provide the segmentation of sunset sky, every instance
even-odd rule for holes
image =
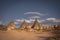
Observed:
[[[26,22],[28,22],[32,23],[36,17],[38,19],[40,23],[47,24],[54,24],[52,23],[56,24],[54,23],[60,23],[60,0],[0,0],[0,25],[2,23],[7,24],[12,20],[14,20],[15,24],[20,24],[20,22],[22,22],[25,18]]]

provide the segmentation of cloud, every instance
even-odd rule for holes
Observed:
[[[55,23],[56,21],[56,23],[60,22],[60,19],[54,18],[48,18],[45,20],[38,19],[39,24],[40,23],[47,24]],[[17,19],[15,20],[15,24],[19,24],[25,20],[25,22],[30,23],[34,23],[35,20],[34,17],[33,18],[25,19]]]
[[[7,25],[2,21],[0,21],[0,24]]]
[[[28,18],[35,18],[33,19],[37,18],[40,18],[40,16],[32,16]]]
[[[20,19],[16,19],[16,21],[22,21]]]
[[[29,20],[24,20],[28,23],[31,23],[31,21]]]
[[[3,24],[2,20],[1,22],[0,20],[0,24]]]
[[[38,20],[39,23],[41,23],[45,21],[46,20]]]
[[[18,22],[23,22],[24,20],[28,23],[32,23],[30,22],[34,20],[32,20],[22,19],[16,19],[16,22],[14,23],[18,24]]]
[[[45,20],[56,22],[60,22],[60,19],[52,18],[48,18]]]
[[[56,20],[56,18],[48,18],[45,20]]]
[[[25,20],[25,22],[29,23],[33,23],[35,20],[36,19],[16,19],[16,20],[15,24],[19,24],[19,22],[23,22]],[[44,20],[38,20],[39,23],[46,21]]]
[[[15,24],[19,24],[19,22],[14,22]]]
[[[27,12],[23,14],[27,15],[30,14],[35,15],[33,14],[38,15],[45,15],[38,12]]]
[[[17,22],[23,22],[25,20],[23,19],[16,19]]]
[[[35,21],[35,19],[28,19],[31,21]]]
[[[35,19],[29,19],[28,21],[31,23],[35,21]],[[40,23],[44,22],[46,20],[38,20],[40,19],[36,20]]]
[[[15,19],[15,23],[14,21],[15,24],[21,24],[19,23],[24,21],[24,19],[23,19]]]

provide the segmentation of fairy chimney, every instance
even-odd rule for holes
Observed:
[[[40,25],[37,19],[36,18],[32,27],[34,29],[39,30],[40,29]]]
[[[15,25],[13,19],[7,26],[7,30],[14,30]]]
[[[21,29],[25,29],[27,25],[28,24],[24,21],[26,20],[24,20],[21,25],[20,27]]]

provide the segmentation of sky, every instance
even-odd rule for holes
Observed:
[[[38,19],[39,23],[46,24],[53,24],[60,23],[60,0],[0,0],[0,25],[2,23],[7,24],[12,20],[14,20],[15,24],[20,24],[23,20],[27,20],[25,21],[28,22],[32,23],[36,17]]]

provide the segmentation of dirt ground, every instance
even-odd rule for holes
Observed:
[[[22,31],[13,30],[9,31],[0,31],[0,40],[48,40],[49,38],[49,37],[53,37],[54,35],[54,34],[47,32],[28,32]],[[50,40],[51,40],[52,39],[50,39]]]

